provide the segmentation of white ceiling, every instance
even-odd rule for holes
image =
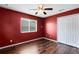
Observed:
[[[44,18],[50,16],[60,13],[65,12],[69,10],[70,10],[74,9],[79,8],[79,4],[44,4],[44,7],[47,8],[53,8],[53,10],[51,11],[46,11],[47,13],[47,15],[42,14],[44,13],[40,13],[36,15],[35,14],[36,10],[29,10],[32,9],[36,9],[38,5],[39,4],[0,4],[0,7],[2,7],[13,10],[25,13],[29,14],[40,17]]]

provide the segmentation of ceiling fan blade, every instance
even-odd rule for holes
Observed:
[[[42,12],[46,15],[48,13],[44,12]]]
[[[34,13],[37,14],[38,14],[38,12]]]
[[[53,10],[53,8],[46,8],[43,10]]]
[[[32,10],[38,10],[36,9],[29,9]]]

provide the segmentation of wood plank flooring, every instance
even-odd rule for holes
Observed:
[[[4,49],[0,50],[0,54],[79,54],[79,48],[74,47],[67,45],[59,43],[53,42],[45,39],[41,39],[36,41],[35,41],[23,44],[17,46],[11,47]]]

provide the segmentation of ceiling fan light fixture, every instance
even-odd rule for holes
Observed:
[[[43,10],[39,10],[38,12],[43,13]]]

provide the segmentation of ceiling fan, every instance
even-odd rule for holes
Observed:
[[[37,15],[39,12],[44,14],[44,15],[48,14],[44,11],[47,10],[53,10],[53,8],[44,8],[44,5],[39,5],[38,4],[37,9],[29,9],[32,10],[36,10],[35,14]]]

